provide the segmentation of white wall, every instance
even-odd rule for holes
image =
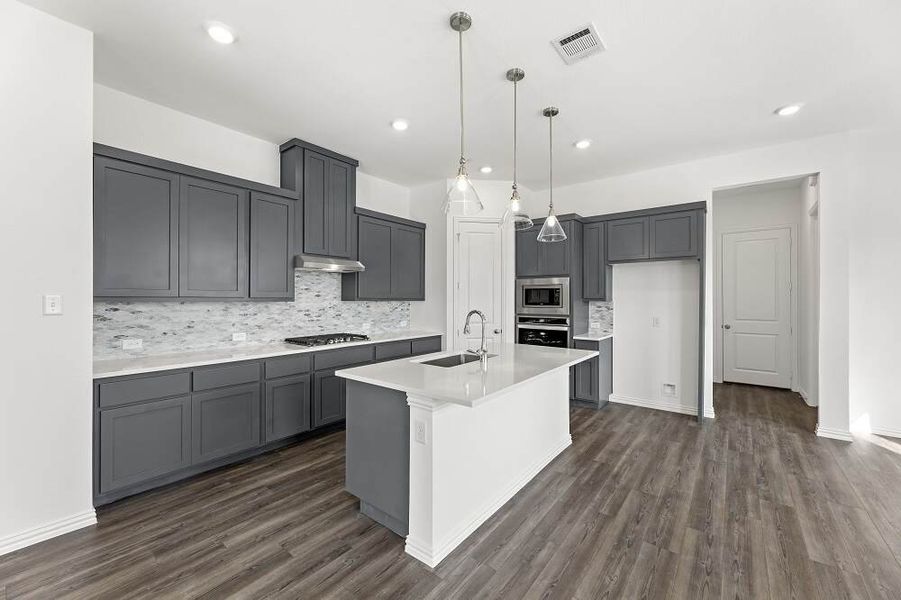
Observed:
[[[448,230],[447,218],[443,210],[444,197],[447,189],[445,180],[411,188],[410,212],[411,218],[426,223],[426,238],[425,301],[411,303],[411,327],[415,328],[445,332],[447,311],[447,289],[446,274],[447,254],[446,250]]]
[[[0,162],[4,169],[4,217],[0,223],[0,254],[5,258],[4,291],[1,295],[4,339],[0,363],[4,385],[0,405],[0,554],[95,522],[91,494],[91,444],[92,410],[91,365],[92,281],[91,160],[93,34],[11,0],[0,0],[0,23],[4,25],[0,45],[2,108],[0,115]],[[42,316],[42,294],[62,294],[63,316]]]
[[[791,226],[794,237],[798,238],[802,196],[801,179],[775,184],[755,185],[732,190],[714,192],[711,212],[714,247],[708,250],[714,254],[714,284],[713,377],[716,382],[723,382],[722,275],[722,234],[732,231],[781,226]],[[795,290],[800,290],[801,282],[796,263],[806,260],[808,256],[800,239],[793,239],[792,244],[792,280]],[[798,373],[792,373],[793,390],[797,388],[799,382]],[[799,323],[794,323],[794,330],[799,332]],[[793,364],[798,362],[793,350]],[[796,308],[795,301],[791,305]]]
[[[848,279],[848,236],[855,198],[850,195],[850,134],[843,133],[729,154],[555,189],[555,202],[560,213],[574,212],[589,215],[697,201],[711,202],[713,190],[740,185],[820,172],[821,292],[820,321],[820,396],[819,431],[824,434],[846,435],[849,423],[848,384]],[[706,410],[712,407],[713,314],[712,253],[708,253],[706,273],[706,305],[709,309],[705,321],[705,377],[704,386]],[[707,247],[712,248],[713,228],[707,227]],[[681,349],[675,345],[668,350],[677,354]],[[614,295],[619,320],[620,302]],[[663,373],[650,373],[654,379],[660,379]],[[879,192],[884,196],[891,193],[886,189]],[[541,209],[529,203],[529,210]],[[888,146],[890,136],[883,143]]]
[[[613,293],[616,309],[614,324],[614,365],[612,401],[647,406],[696,415],[697,407],[698,313],[698,283],[699,269],[697,261],[665,261],[658,262],[616,265],[613,269]],[[675,395],[664,394],[663,384],[676,385]]]
[[[278,186],[280,181],[279,156],[278,144],[257,138],[202,119],[99,84],[94,85],[94,141],[104,144],[267,184]],[[357,174],[357,202],[359,206],[409,218],[410,189],[367,174],[363,163]]]
[[[800,294],[799,310],[800,316],[798,332],[799,336],[799,391],[807,403],[812,406],[818,406],[818,356],[819,260],[818,176],[812,175],[801,182],[801,199],[799,210],[801,255],[799,260]]]

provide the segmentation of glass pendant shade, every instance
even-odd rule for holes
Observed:
[[[567,237],[555,213],[553,208],[551,208],[548,215],[543,224],[537,238],[539,242],[554,242],[565,241]]]
[[[461,164],[457,175],[449,187],[446,197],[444,208],[445,213],[452,212],[465,215],[472,215],[482,211],[484,207],[466,172],[465,164]]]
[[[515,187],[508,203],[508,207],[504,215],[503,224],[512,222],[515,230],[524,230],[532,228],[534,224],[531,218],[523,211],[520,197],[517,189]]]

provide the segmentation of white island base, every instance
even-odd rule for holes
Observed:
[[[461,543],[530,481],[561,452],[572,443],[569,427],[569,369],[558,369],[535,378],[528,385],[513,388],[474,408],[407,394],[410,408],[410,449],[409,532],[406,539],[406,552],[431,567],[435,567]],[[425,444],[416,439],[417,430],[425,434]]]
[[[361,499],[361,511],[401,535],[406,535],[406,552],[433,568],[572,443],[569,426],[570,366],[597,356],[597,351],[506,345],[487,361],[486,371],[477,362],[446,368],[425,364],[437,355],[340,370],[335,374],[347,379],[347,466],[346,489]]]

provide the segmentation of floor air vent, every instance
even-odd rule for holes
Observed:
[[[559,54],[566,64],[572,64],[581,59],[596,53],[602,52],[605,47],[593,23],[589,24],[551,42]]]

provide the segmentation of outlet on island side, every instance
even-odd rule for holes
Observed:
[[[427,444],[427,430],[426,423],[420,420],[416,420],[414,424],[415,426],[415,442],[422,444]]]

